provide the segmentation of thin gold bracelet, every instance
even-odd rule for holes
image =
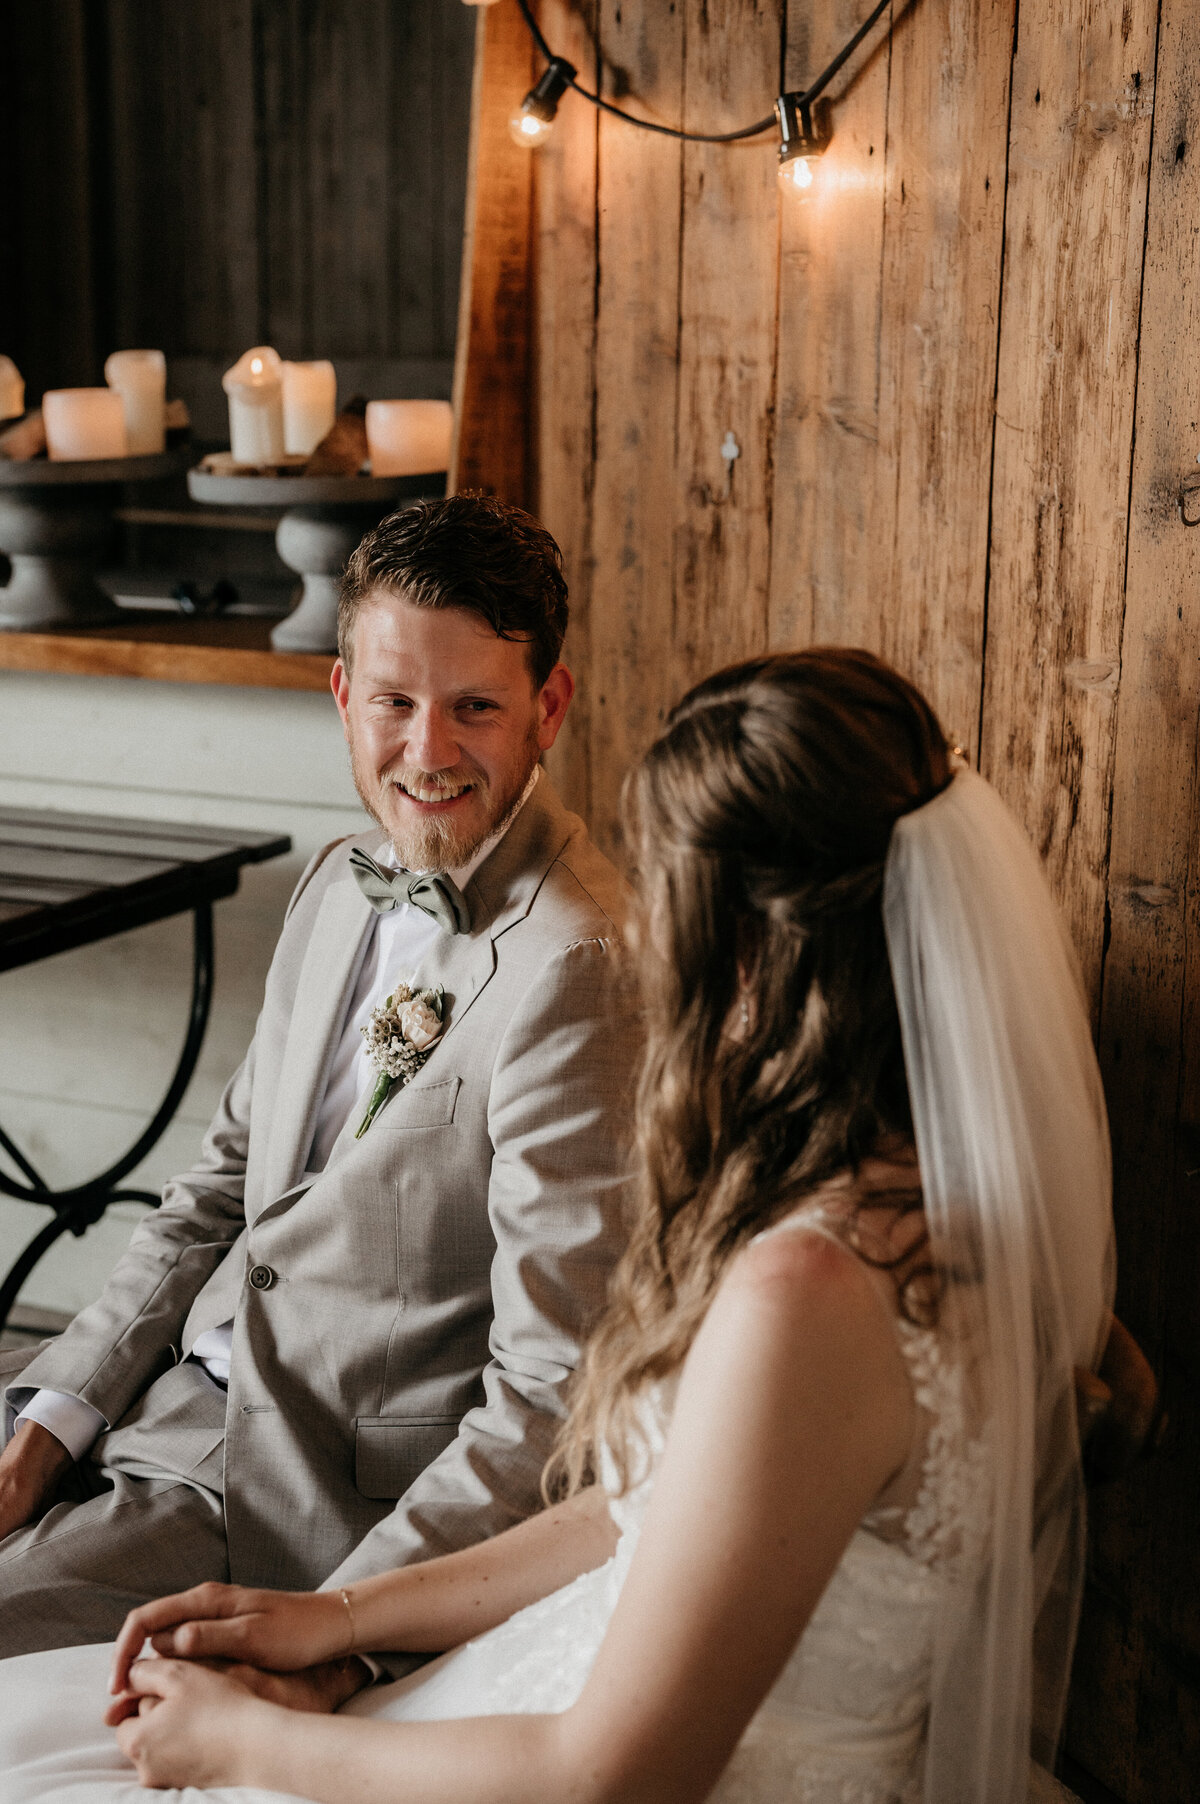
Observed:
[[[350,1640],[344,1653],[348,1655],[354,1652],[356,1638],[356,1627],[353,1609],[348,1591],[345,1587],[341,1587],[339,1593],[346,1610],[349,1619],[350,1633]]]

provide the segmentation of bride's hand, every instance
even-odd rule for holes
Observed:
[[[198,1662],[211,1670],[219,1672],[254,1696],[296,1711],[325,1714],[331,1713],[372,1681],[372,1671],[356,1656],[352,1655],[291,1673],[270,1672],[255,1666],[218,1660]],[[138,1712],[140,1701],[138,1693],[128,1689],[121,1692],[106,1709],[104,1721],[114,1727]]]
[[[116,1642],[109,1690],[116,1695],[126,1689],[130,1668],[148,1637],[157,1654],[192,1659],[222,1659],[293,1673],[346,1654],[350,1622],[340,1592],[292,1593],[253,1589],[210,1582],[137,1608],[128,1615]]]
[[[128,1716],[117,1728],[117,1739],[123,1753],[135,1765],[140,1783],[147,1787],[236,1785],[250,1782],[249,1774],[239,1770],[264,1736],[272,1709],[226,1675],[203,1666],[163,1658],[137,1661],[130,1671],[130,1690],[138,1696],[138,1714]]]

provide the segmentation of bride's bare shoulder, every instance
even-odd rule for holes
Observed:
[[[887,1328],[887,1309],[881,1310],[878,1274],[871,1270],[836,1231],[800,1211],[757,1237],[736,1256],[721,1287],[729,1302],[782,1308],[791,1318],[811,1323],[832,1315],[843,1321],[867,1320],[882,1331]]]
[[[897,1298],[894,1274],[903,1271],[925,1243],[926,1232],[915,1153],[903,1147],[864,1162],[855,1173],[840,1174],[801,1200],[753,1239],[734,1260],[728,1280],[745,1287],[781,1288],[793,1292],[796,1304],[811,1301],[813,1291],[827,1295],[841,1307],[857,1309],[878,1318],[882,1301],[886,1314],[894,1316]]]

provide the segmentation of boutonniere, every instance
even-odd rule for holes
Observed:
[[[367,1043],[369,1061],[380,1072],[366,1112],[356,1132],[356,1140],[364,1135],[393,1088],[411,1082],[428,1058],[444,1027],[444,993],[442,987],[415,991],[406,983],[400,983],[383,1005],[373,1010],[361,1031]]]

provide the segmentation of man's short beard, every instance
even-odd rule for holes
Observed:
[[[503,832],[511,822],[540,755],[536,724],[525,741],[525,756],[512,782],[494,792],[482,772],[470,766],[467,773],[476,791],[489,803],[483,823],[464,830],[457,827],[452,817],[436,817],[414,822],[407,830],[393,837],[393,827],[383,819],[377,801],[378,791],[372,793],[351,742],[351,768],[356,789],[362,805],[389,838],[402,867],[411,870],[456,871],[468,864],[486,840]],[[431,787],[448,787],[463,778],[460,770],[421,774]]]

